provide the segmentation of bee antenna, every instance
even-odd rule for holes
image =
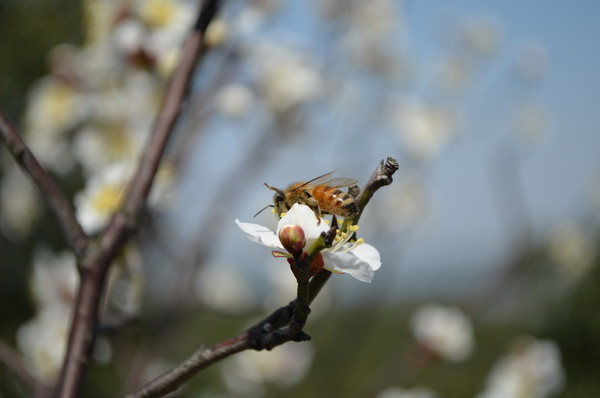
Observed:
[[[274,205],[268,205],[264,207],[256,213],[253,217],[254,218],[266,209],[270,207],[274,207]]]
[[[276,192],[281,195],[283,194],[283,190],[282,192],[281,190],[266,183],[263,184],[267,187],[267,188]]]

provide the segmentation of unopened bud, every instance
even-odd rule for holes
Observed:
[[[282,228],[279,233],[279,239],[282,244],[290,253],[295,254],[300,254],[306,244],[305,234],[303,230],[300,226],[296,225],[289,225]]]

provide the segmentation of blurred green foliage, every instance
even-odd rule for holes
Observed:
[[[80,0],[1,0],[0,5],[0,48],[1,52],[0,63],[0,102],[4,111],[16,122],[20,120],[25,103],[27,90],[35,79],[47,73],[46,55],[53,46],[63,43],[80,43],[82,38],[81,32],[82,14]]]
[[[50,50],[55,46],[62,43],[81,43],[81,0],[0,0],[0,107],[17,125],[21,124],[28,90],[35,80],[48,73],[46,58]],[[0,279],[0,314],[0,338],[12,344],[17,326],[31,316],[32,310],[28,294],[27,279],[32,251],[37,241],[47,242],[50,247],[60,247],[64,246],[58,227],[50,214],[45,213],[38,229],[31,238],[25,241],[10,241],[0,230],[0,267],[2,275]],[[0,155],[8,157],[2,161],[13,162],[3,148]],[[0,162],[0,178],[3,171]]]

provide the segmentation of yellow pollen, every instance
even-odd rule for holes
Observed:
[[[355,232],[359,230],[359,226],[357,225],[350,225],[348,228],[349,231]]]
[[[359,245],[364,243],[364,239],[363,238],[359,238],[355,243],[357,244],[355,245]]]
[[[273,208],[272,207],[271,212],[274,214],[276,214],[276,210]]]
[[[324,219],[322,220],[326,223],[325,224],[329,225],[330,223],[330,221],[326,219]]]
[[[286,214],[287,213],[284,212],[280,213],[280,218],[283,218]]]

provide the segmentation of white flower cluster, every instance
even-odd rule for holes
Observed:
[[[197,0],[143,0],[125,1],[85,0],[84,4],[85,40],[82,46],[58,45],[48,56],[50,73],[35,84],[29,93],[24,122],[25,138],[32,151],[42,164],[56,174],[67,175],[80,168],[88,184],[76,200],[77,210],[87,232],[97,232],[117,205],[124,185],[135,165],[155,117],[167,79],[173,70],[185,35],[190,28],[198,5]],[[0,207],[3,218],[2,226],[12,235],[25,237],[37,219],[26,215],[36,213],[37,202],[27,199],[17,205],[8,192],[21,192],[25,189],[14,189],[15,180],[8,171],[1,183],[3,196],[8,196]],[[168,184],[168,179],[163,179],[157,184]],[[8,184],[13,185],[12,190],[4,187]],[[30,211],[22,210],[26,204]]]
[[[74,301],[78,285],[78,277],[75,264],[75,257],[69,252],[54,254],[42,248],[34,256],[33,273],[30,284],[31,290],[37,306],[37,313],[32,319],[21,325],[17,332],[17,343],[29,367],[35,375],[48,382],[52,381],[60,368],[65,353],[70,317],[70,309]]]

